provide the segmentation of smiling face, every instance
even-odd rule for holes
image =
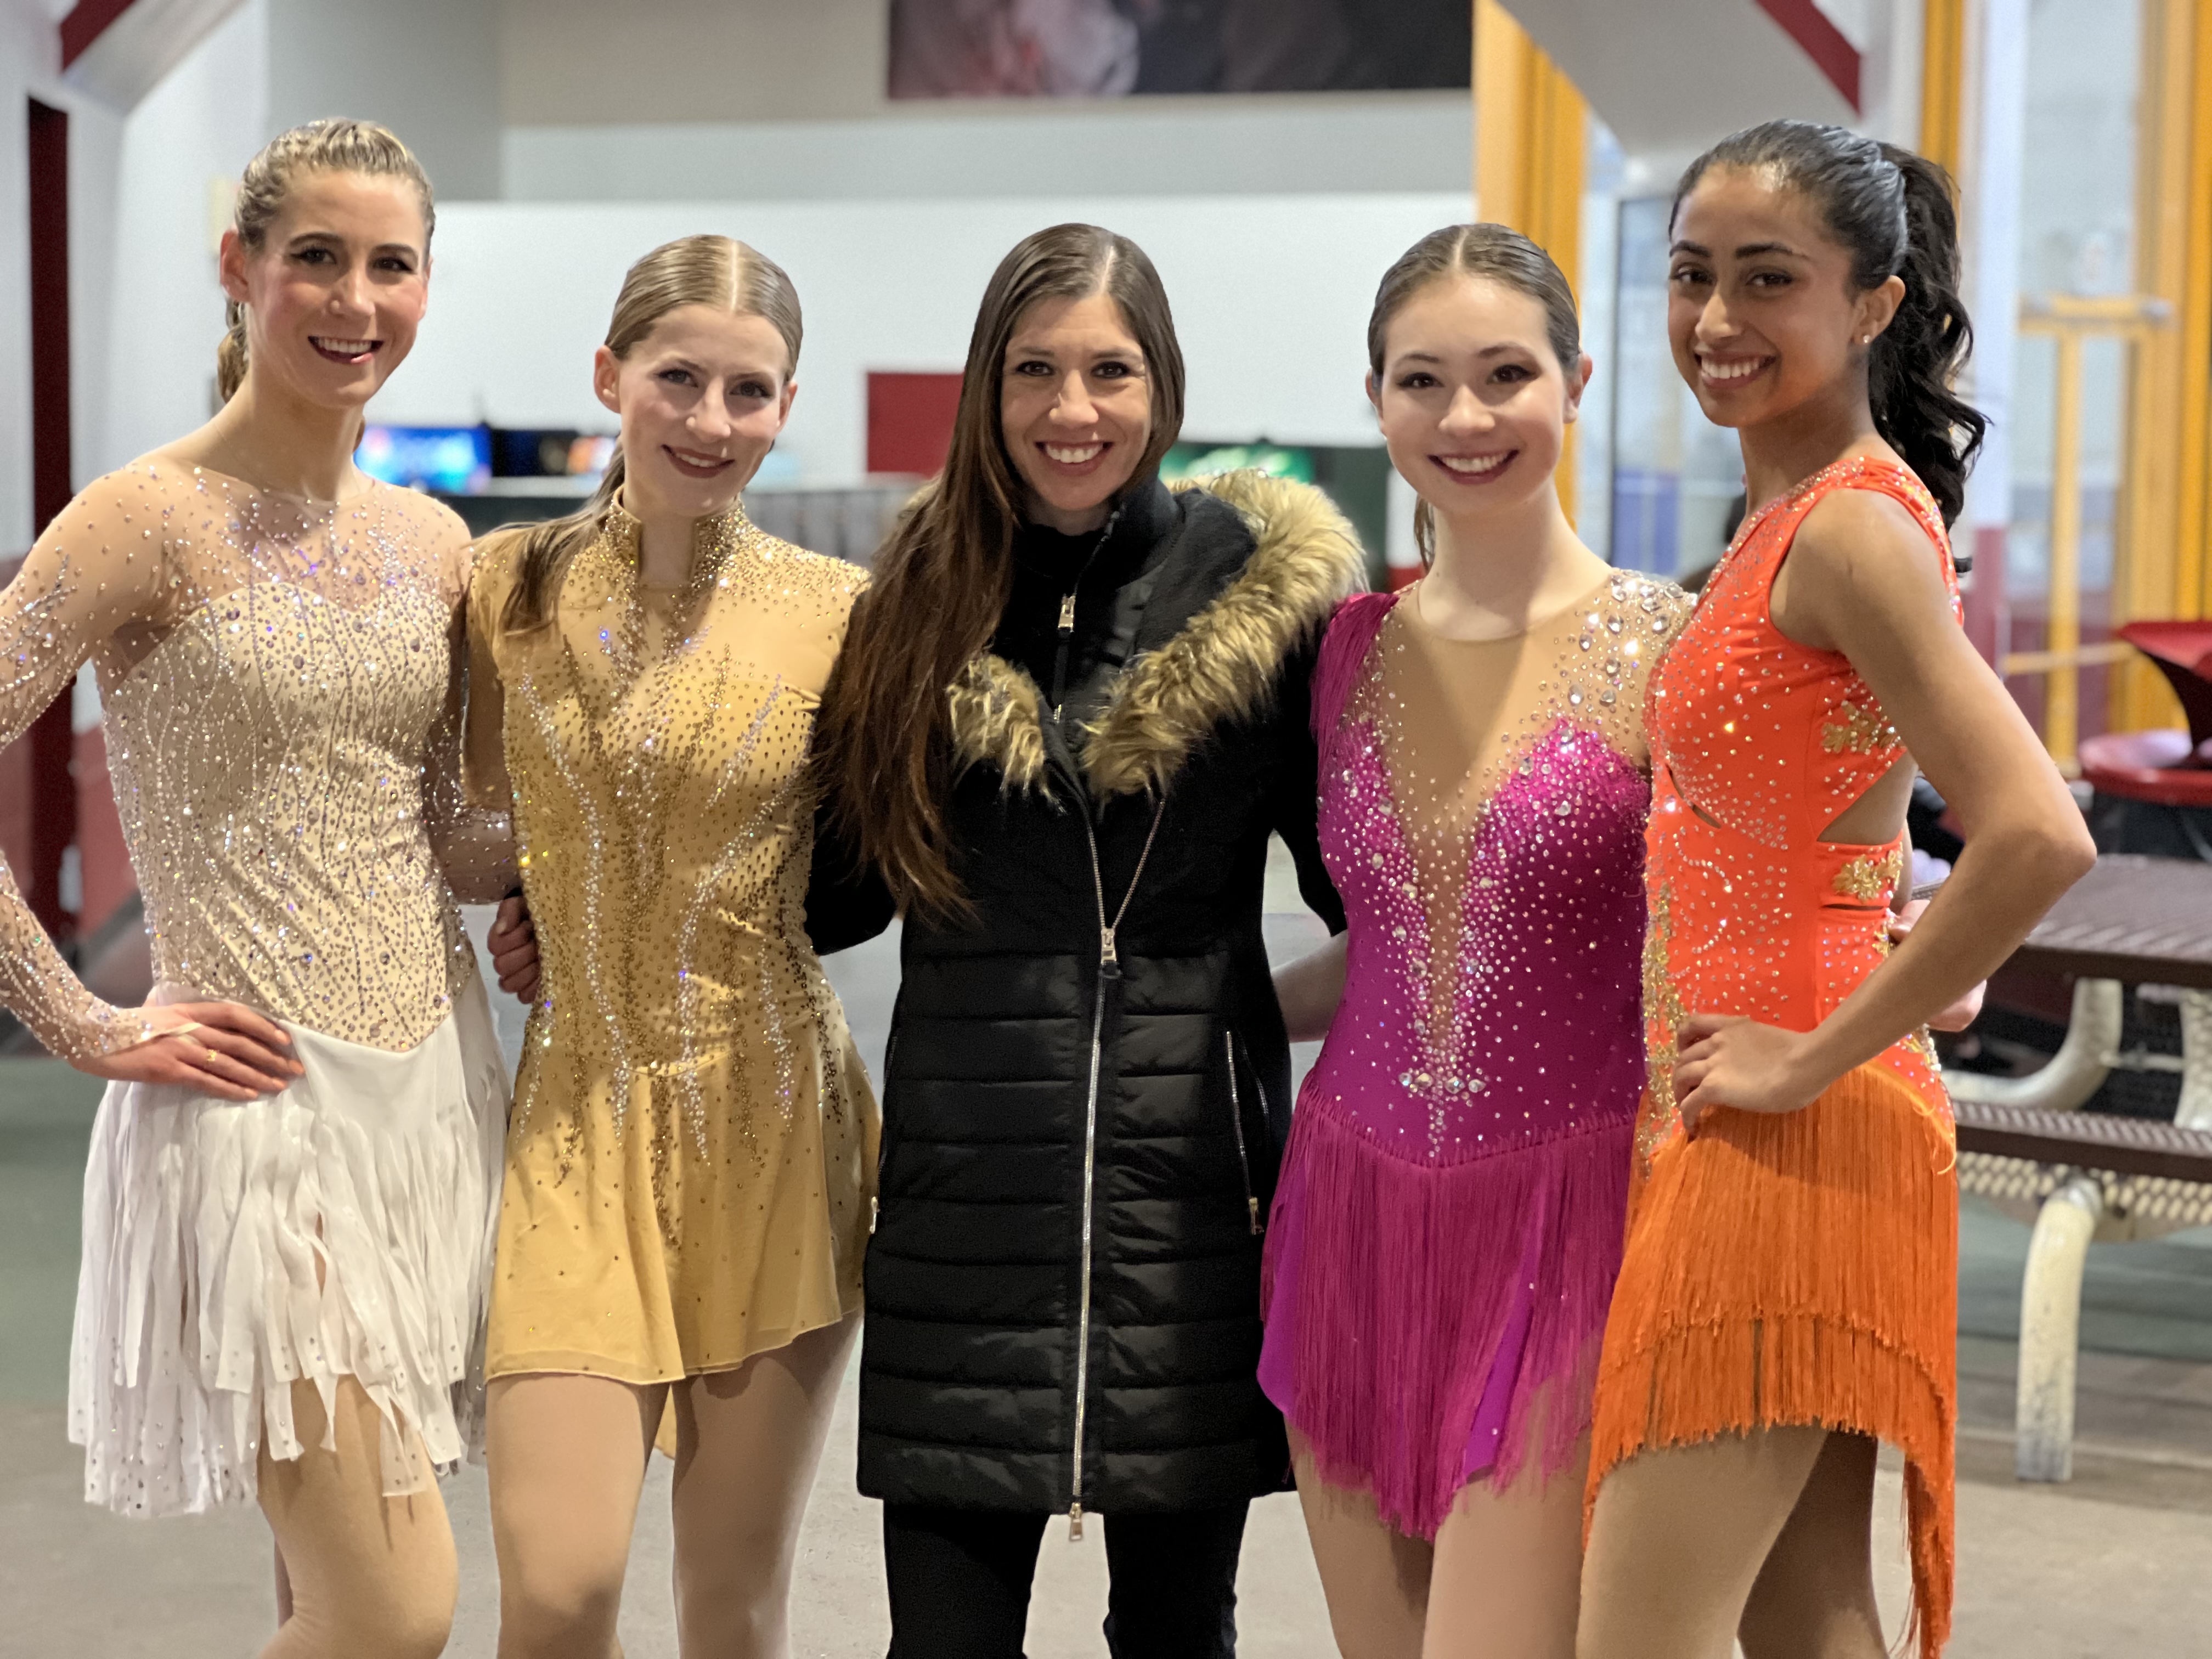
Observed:
[[[250,374],[265,384],[272,378],[311,404],[357,409],[370,398],[410,350],[427,306],[428,258],[422,208],[414,186],[398,178],[311,170],[292,181],[258,249],[246,246],[235,230],[225,232],[218,260],[225,295],[247,307]]]
[[[1523,505],[1547,489],[1591,368],[1588,356],[1563,368],[1548,341],[1547,310],[1541,300],[1492,279],[1455,275],[1438,277],[1415,291],[1390,318],[1384,338],[1382,374],[1368,384],[1394,466],[1438,513],[1453,519]]]
[[[1102,292],[1079,299],[1054,299],[1036,302],[1018,320],[1004,355],[1000,417],[1004,444],[1028,490],[1027,517],[1067,534],[1081,533],[1103,524],[1111,499],[1127,485],[1147,449],[1152,425],[1152,388],[1143,353],[1115,301]]]
[[[1898,276],[1862,291],[1852,284],[1852,252],[1832,237],[1814,204],[1800,192],[1782,187],[1764,170],[1717,167],[1699,179],[1675,214],[1669,269],[1668,332],[1677,367],[1709,420],[1739,429],[1789,416],[1847,386],[1863,389],[1867,345],[1887,326],[1905,291]]]
[[[770,449],[788,416],[797,383],[788,379],[789,354],[781,333],[766,319],[690,304],[670,311],[621,359],[603,345],[594,359],[594,388],[602,404],[619,415],[626,474],[623,488],[627,509],[641,519],[713,517],[731,509]]]

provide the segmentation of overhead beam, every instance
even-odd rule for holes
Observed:
[[[61,66],[65,71],[134,3],[134,0],[80,0],[60,21]]]
[[[1813,0],[1756,0],[1759,7],[1790,34],[1856,113],[1863,111],[1861,95],[1862,54]]]

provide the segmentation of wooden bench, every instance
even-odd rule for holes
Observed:
[[[1954,1070],[1945,1074],[1957,1117],[1960,1188],[2035,1217],[2022,1294],[2014,1466],[2021,1479],[2062,1482],[2070,1478],[2081,1287],[2088,1246],[2099,1238],[2142,1237],[2212,1222],[2212,864],[2108,854],[2062,899],[2011,960],[2012,966],[2075,979],[2071,1018],[2058,1054],[2037,1073],[2014,1079]],[[2172,1057],[2119,1054],[2123,985],[2156,984],[2180,988],[2184,1049],[2180,1098],[2174,1123],[2079,1112],[2117,1065],[2174,1065]]]

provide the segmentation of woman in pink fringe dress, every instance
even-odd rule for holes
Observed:
[[[1315,680],[1322,846],[1350,916],[1350,933],[1277,978],[1292,1037],[1328,1036],[1300,1097],[1268,1239],[1261,1385],[1289,1419],[1298,1485],[1340,1649],[1351,1659],[1492,1654],[1571,1659],[1576,1620],[1582,1484],[1595,1365],[1620,1251],[1633,1120],[1644,1073],[1639,997],[1644,821],[1650,799],[1640,709],[1648,672],[1688,609],[1678,588],[1609,567],[1574,537],[1552,477],[1589,374],[1569,288],[1549,257],[1515,232],[1482,224],[1435,232],[1385,275],[1370,327],[1370,391],[1394,464],[1420,495],[1425,574],[1401,593],[1349,599],[1329,626]]]

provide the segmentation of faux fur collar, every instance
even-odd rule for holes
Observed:
[[[1284,656],[1324,623],[1337,604],[1361,584],[1365,562],[1356,534],[1325,495],[1313,486],[1242,471],[1194,484],[1236,508],[1251,529],[1257,545],[1234,580],[1164,644],[1133,659],[1118,676],[1098,718],[1079,733],[1077,755],[1092,793],[1100,797],[1164,792],[1190,752],[1219,725],[1257,714],[1270,696]],[[1042,694],[1026,672],[988,652],[975,658],[948,693],[959,768],[988,761],[999,766],[1006,791],[1048,790]]]

